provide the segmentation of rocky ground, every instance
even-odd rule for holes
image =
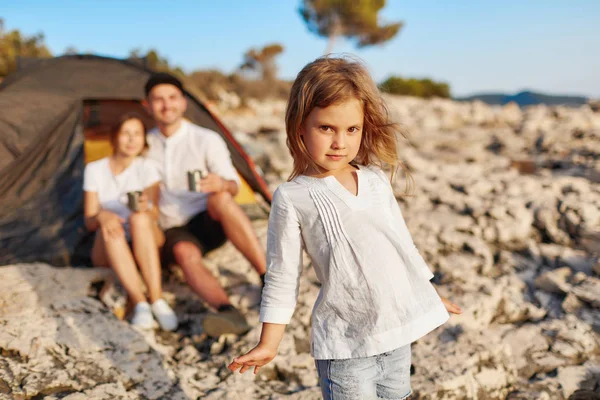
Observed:
[[[600,396],[600,113],[586,106],[577,109],[537,106],[522,110],[515,106],[491,107],[483,104],[387,97],[392,113],[411,137],[401,142],[403,159],[409,167],[415,183],[412,196],[402,196],[405,180],[401,175],[396,182],[399,202],[418,248],[431,265],[439,290],[465,308],[465,313],[413,344],[414,399],[592,399]],[[226,369],[227,362],[256,343],[258,334],[259,279],[230,243],[209,255],[208,265],[220,278],[236,304],[242,308],[255,328],[243,337],[227,336],[209,340],[200,327],[207,308],[188,290],[177,273],[165,273],[166,298],[174,305],[182,323],[176,333],[138,332],[116,317],[104,304],[110,296],[99,290],[110,275],[109,270],[57,269],[42,265],[19,265],[0,267],[0,399],[259,399],[320,399],[314,363],[309,353],[309,317],[320,286],[308,261],[302,276],[298,308],[284,338],[279,356],[257,376],[233,374]],[[283,121],[284,102],[249,102],[245,109],[232,111],[222,104],[220,112],[264,172],[272,190],[288,176],[292,164],[286,149]],[[251,208],[254,226],[264,244],[266,233],[266,213]]]

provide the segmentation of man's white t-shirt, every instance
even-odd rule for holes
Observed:
[[[127,221],[131,213],[127,205],[127,193],[134,191],[141,191],[161,180],[156,164],[151,160],[142,157],[138,157],[123,171],[119,174],[115,176],[112,172],[109,165],[109,156],[87,164],[84,171],[84,180],[83,187],[85,192],[97,192],[102,209],[113,212]]]
[[[166,229],[173,227],[185,225],[191,218],[207,209],[208,193],[189,192],[187,176],[187,171],[198,170],[216,174],[227,180],[233,180],[240,184],[240,180],[236,170],[232,163],[230,154],[225,141],[218,133],[183,120],[181,126],[174,134],[167,138],[156,128],[151,130],[146,137],[150,148],[145,157],[154,160],[158,164],[161,177],[161,193],[159,205],[161,228]]]

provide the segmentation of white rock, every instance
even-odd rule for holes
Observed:
[[[600,308],[600,279],[592,277],[587,277],[580,283],[576,285],[571,288],[571,292],[581,300],[587,302],[593,307]]]
[[[564,396],[574,400],[579,400],[592,399],[597,397],[597,389],[600,382],[600,364],[588,361],[584,364],[565,367],[558,370],[557,380],[559,381],[562,387],[562,391]]]
[[[540,289],[544,290],[548,292],[561,294],[564,293],[568,293],[571,289],[571,285],[567,281],[572,274],[571,268],[565,267],[563,268],[559,268],[554,270],[548,271],[539,276],[535,281],[535,286]]]

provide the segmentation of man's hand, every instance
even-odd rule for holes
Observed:
[[[446,309],[449,313],[456,314],[461,314],[463,311],[458,305],[452,302],[446,298],[444,297],[440,297]]]
[[[228,368],[233,372],[240,368],[240,373],[244,373],[254,365],[254,374],[257,374],[261,367],[265,365],[274,359],[277,352],[267,346],[259,344],[243,356],[236,358],[229,364]]]
[[[227,189],[227,181],[223,178],[217,174],[209,173],[206,177],[200,180],[200,191],[207,193],[214,193],[224,191]]]
[[[103,210],[98,214],[97,219],[102,233],[105,239],[109,239],[110,238],[115,239],[124,236],[124,230],[122,225],[125,221],[121,217],[114,213],[107,211]]]

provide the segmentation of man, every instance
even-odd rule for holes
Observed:
[[[193,124],[183,118],[187,105],[181,82],[170,74],[158,73],[151,76],[145,86],[146,98],[144,104],[156,122],[157,127],[148,133],[149,150],[146,156],[158,162],[162,177],[160,203],[160,224],[165,233],[164,258],[166,262],[174,262],[181,266],[187,282],[195,292],[218,312],[207,315],[203,323],[204,331],[211,336],[218,336],[224,333],[242,334],[250,330],[246,320],[240,312],[232,306],[225,292],[215,277],[208,271],[203,262],[203,255],[225,243],[228,238],[254,267],[263,281],[266,270],[265,254],[254,232],[249,219],[233,199],[239,189],[240,182],[225,142],[216,132]],[[199,170],[208,173],[200,182],[199,192],[191,192],[188,187],[187,171]]]

